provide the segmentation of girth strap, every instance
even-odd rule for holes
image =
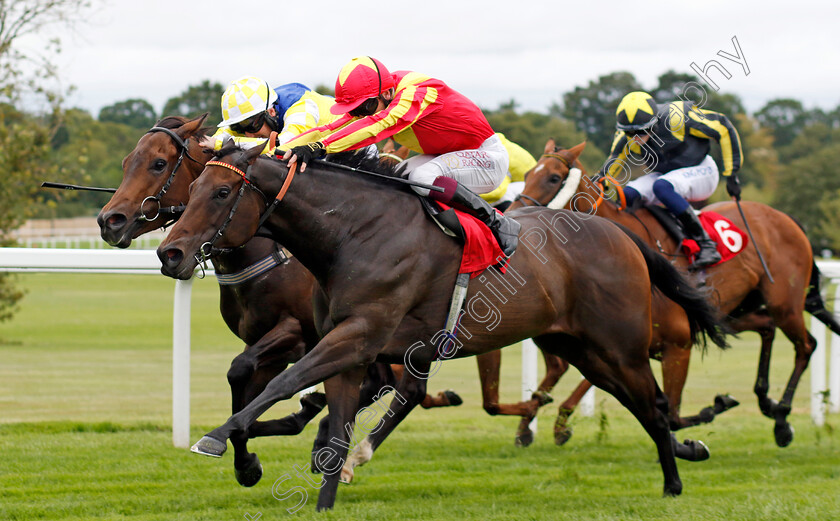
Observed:
[[[285,249],[278,246],[272,254],[242,270],[238,272],[230,274],[216,274],[219,285],[236,285],[241,284],[262,274],[277,266],[287,263],[293,255]]]

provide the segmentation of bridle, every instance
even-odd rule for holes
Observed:
[[[163,214],[171,215],[163,225],[163,229],[176,220],[184,210],[185,205],[171,206],[167,208],[162,208],[160,202],[162,197],[166,194],[174,179],[175,175],[185,156],[196,163],[202,164],[188,153],[188,146],[189,138],[183,139],[170,129],[156,126],[148,130],[145,134],[163,132],[169,136],[179,150],[179,156],[168,178],[160,190],[157,195],[144,198],[140,205],[139,217],[136,220],[143,222],[154,221]],[[150,217],[145,214],[144,207],[148,201],[154,202],[157,208],[154,216]]]
[[[233,248],[216,248],[215,245],[222,236],[231,222],[241,202],[247,188],[254,190],[262,199],[265,207],[260,217],[257,227],[258,231],[283,199],[296,172],[297,162],[290,168],[281,188],[275,198],[270,202],[265,194],[250,178],[250,166],[244,171],[231,164],[216,160],[211,160],[206,163],[205,167],[212,166],[218,166],[232,171],[238,174],[242,180],[236,199],[228,215],[220,227],[210,240],[202,244],[194,258],[200,266],[215,255],[226,253],[233,250]],[[202,266],[202,278],[203,274],[204,269]]]
[[[626,201],[623,189],[620,183],[612,177],[608,175],[596,175],[590,178],[598,188],[599,192],[597,199],[593,205],[593,212],[596,211],[604,199],[606,190],[606,183],[609,182],[616,188],[620,201],[619,210],[624,210],[626,207]],[[556,153],[546,153],[541,156],[541,159],[546,157],[557,159],[569,169],[573,167],[566,158]],[[531,202],[535,206],[544,207],[548,206],[531,197],[520,193],[514,200],[524,199]],[[556,193],[551,197],[556,197],[569,178],[568,175],[558,187]]]
[[[529,201],[534,206],[544,207],[548,205],[541,203],[532,197],[520,193],[515,197],[514,201],[518,201],[523,199]],[[564,157],[555,153],[546,153],[542,155],[540,159],[547,157],[557,159],[569,169],[571,168],[569,161]],[[558,187],[557,191],[554,195],[555,197],[563,187],[568,177],[563,180],[563,181]],[[522,203],[524,207],[530,205]]]

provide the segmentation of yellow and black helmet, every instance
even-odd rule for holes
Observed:
[[[616,127],[619,131],[641,131],[652,127],[657,121],[657,112],[658,108],[656,102],[650,94],[640,91],[636,91],[625,95],[618,106],[616,113],[617,122]]]

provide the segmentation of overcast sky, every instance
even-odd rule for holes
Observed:
[[[709,72],[722,91],[738,94],[752,112],[774,97],[798,98],[808,107],[835,108],[840,102],[840,9],[837,2],[802,0],[796,2],[715,0],[697,2],[617,1],[580,2],[415,0],[409,1],[327,0],[312,2],[217,0],[144,0],[140,1],[92,0],[96,10],[74,33],[52,31],[48,36],[61,36],[64,53],[56,59],[63,82],[78,88],[67,104],[87,109],[96,116],[101,107],[130,98],[145,98],[160,112],[166,100],[207,78],[225,85],[242,75],[257,75],[274,85],[290,82],[333,85],[341,66],[355,55],[373,55],[392,70],[415,70],[442,79],[487,109],[514,98],[524,110],[544,111],[567,91],[618,69],[632,72],[645,88],[653,88],[657,76],[668,69],[689,73],[692,61],[701,67],[715,58],[731,76],[728,80],[718,71]],[[739,64],[718,55],[719,50],[735,55],[732,37],[737,38],[750,75]],[[25,42],[37,46],[37,38]]]

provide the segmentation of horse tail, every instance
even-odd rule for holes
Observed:
[[[834,333],[840,335],[840,325],[834,317],[833,314],[826,309],[820,290],[821,274],[815,262],[814,261],[812,268],[810,281],[805,301],[805,310],[824,324]]]
[[[812,269],[808,289],[806,296],[804,310],[819,320],[829,328],[834,333],[840,335],[840,325],[833,316],[826,308],[820,291],[821,273],[815,261],[812,261]],[[805,233],[805,230],[800,221],[789,215],[796,225]]]
[[[624,226],[618,226],[631,238],[643,255],[648,268],[651,284],[667,297],[684,309],[689,320],[692,344],[697,344],[700,339],[705,347],[707,338],[711,339],[714,344],[723,349],[730,347],[725,338],[726,329],[722,324],[719,312],[710,304],[708,296],[710,292],[696,288],[663,256],[653,249],[637,235]]]

